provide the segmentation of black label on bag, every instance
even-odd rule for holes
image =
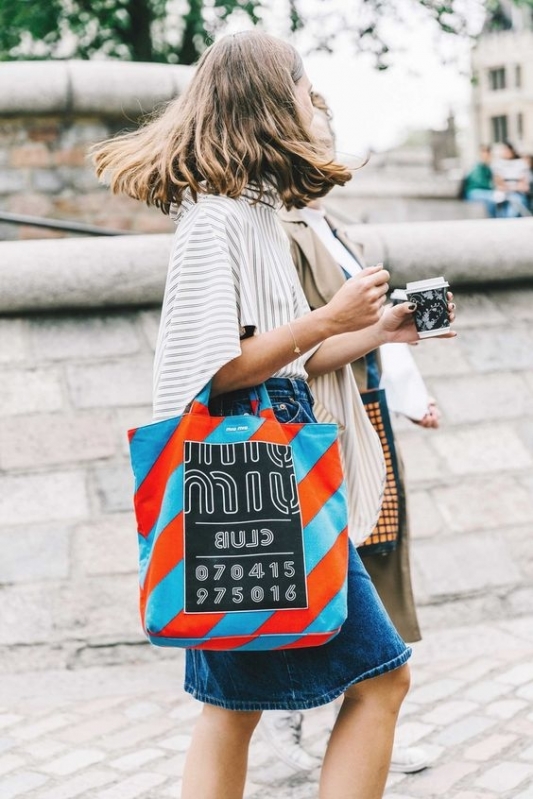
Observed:
[[[186,441],[184,447],[185,608],[185,612],[205,613],[234,611],[271,610],[307,607],[307,592],[300,507],[291,446],[259,442],[242,442],[231,444],[214,444]]]

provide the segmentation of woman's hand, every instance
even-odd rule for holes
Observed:
[[[411,420],[416,424],[426,429],[436,429],[439,427],[440,423],[441,414],[436,401],[434,398],[430,398],[428,404],[428,408],[424,417],[420,420]]]
[[[377,325],[380,334],[384,336],[384,343],[406,343],[413,344],[417,343],[420,339],[414,323],[413,315],[416,308],[415,303],[406,302],[393,306],[387,306],[384,311]],[[448,315],[451,325],[455,319],[455,305],[452,292],[447,292],[448,304]],[[435,337],[444,339],[454,337],[458,334],[451,330],[449,332]]]
[[[331,300],[326,307],[335,334],[357,331],[377,323],[382,315],[388,289],[389,272],[380,265],[364,269],[355,276],[347,280]]]

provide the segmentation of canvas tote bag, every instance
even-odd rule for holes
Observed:
[[[265,385],[258,386],[259,414],[222,417],[211,416],[208,408],[210,385],[206,386],[183,415],[129,430],[131,461],[135,479],[134,503],[139,536],[141,618],[146,635],[155,645],[224,650],[264,650],[323,645],[337,634],[346,617],[348,538],[346,495],[335,424],[277,422]]]

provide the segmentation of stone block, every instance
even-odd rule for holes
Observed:
[[[512,559],[504,536],[489,532],[473,535],[449,536],[444,547],[440,540],[418,540],[413,542],[412,554],[421,577],[425,594],[434,599],[489,590],[499,586],[511,586],[521,581],[521,573]]]
[[[498,373],[471,375],[451,378],[433,379],[431,383],[431,389],[437,400],[446,420],[452,424],[465,424],[495,419],[521,418],[527,414],[533,405],[533,396],[528,396],[527,386],[522,376],[508,372],[498,371]]]
[[[0,563],[0,584],[44,580],[58,580],[67,578],[69,573],[69,562],[70,534],[68,528],[55,525],[46,525],[37,527],[29,526],[21,533],[20,529],[0,529],[0,549],[3,554]]]
[[[533,304],[531,301],[531,292],[523,289],[504,288],[500,290],[491,290],[489,295],[493,304],[497,305],[501,313],[504,314],[508,321],[512,323],[519,321],[533,321]]]
[[[512,476],[503,474],[496,477],[488,476],[481,480],[475,477],[452,485],[435,488],[432,493],[436,507],[442,515],[448,528],[455,532],[469,532],[477,530],[486,530],[522,524],[533,523],[533,496]]]
[[[126,511],[132,511],[133,505],[133,499],[134,483],[132,471],[129,463],[125,462],[119,466],[99,467],[95,469],[94,474],[96,489],[103,513],[114,513]]]
[[[494,298],[492,291],[486,294],[482,294],[478,292],[469,292],[459,288],[454,294],[454,300],[457,306],[454,328],[459,331],[468,328],[476,327],[485,329],[487,326],[504,325],[507,323],[506,315],[499,306],[498,299],[498,292]]]
[[[62,780],[60,785],[56,784],[53,788],[44,791],[40,793],[38,799],[72,799],[83,796],[93,796],[94,789],[99,788],[107,784],[116,780],[116,774],[109,770],[107,771],[92,769],[89,771],[83,772],[67,780]]]
[[[461,346],[474,370],[478,372],[521,370],[533,369],[533,333],[527,325],[523,323],[512,328],[491,328],[480,330],[466,330],[461,332]]]
[[[48,167],[51,162],[51,154],[46,144],[39,142],[29,142],[17,147],[12,147],[10,155],[10,163],[13,168],[18,169],[30,169]]]
[[[25,320],[14,318],[5,318],[0,320],[0,363],[14,363],[22,361],[27,357],[28,351],[28,345],[27,328]]]
[[[476,786],[493,791],[500,795],[506,792],[516,789],[527,780],[533,778],[533,765],[522,763],[515,761],[504,761],[487,770],[484,774],[477,778],[475,782]]]
[[[520,420],[519,427],[520,434],[523,441],[531,452],[533,453],[533,419],[526,419],[524,418]],[[528,410],[533,408],[533,383],[525,399],[528,406]]]
[[[104,759],[105,756],[103,752],[97,749],[75,749],[47,763],[42,766],[43,770],[57,776],[66,776],[82,770]]]
[[[402,432],[398,433],[398,442],[405,468],[407,486],[411,486],[416,483],[439,479],[444,471],[440,459],[431,448],[426,438],[421,435],[428,431],[416,431],[412,433]]]
[[[136,799],[136,797],[149,796],[147,792],[167,781],[168,777],[164,775],[143,770],[137,774],[129,777],[94,795],[94,799]]]
[[[412,536],[419,538],[430,538],[442,532],[446,532],[446,526],[442,515],[434,500],[432,492],[428,491],[410,491],[407,485],[408,495],[407,501],[408,505],[409,525]]]
[[[513,428],[509,425],[495,423],[490,426],[484,425],[476,426],[466,430],[446,431],[435,431],[432,437],[432,445],[452,474],[458,475],[479,474],[494,472],[516,471],[533,466],[533,458],[526,448]]]
[[[139,321],[143,332],[148,342],[149,347],[153,351],[155,350],[157,339],[161,314],[160,309],[152,309],[139,312]]]
[[[0,168],[0,195],[10,195],[16,193],[23,192],[27,187],[27,183],[28,179],[26,173],[17,170],[6,168]]]
[[[41,523],[44,519],[48,522],[57,521],[74,520],[88,516],[89,507],[84,474],[77,471],[67,472],[55,471],[44,474],[9,475],[0,477],[0,516],[1,524],[7,527],[20,525]]]
[[[117,513],[111,517],[79,526],[75,532],[75,554],[76,562],[86,575],[105,575],[137,573],[138,564],[138,550],[136,524],[132,512],[121,514]]]
[[[34,771],[21,771],[16,774],[8,776],[0,780],[0,794],[3,799],[14,799],[24,794],[28,795],[30,791],[34,790],[45,784],[49,779],[49,777]]]
[[[48,315],[29,320],[29,332],[33,352],[38,360],[54,360],[73,359],[77,360],[86,358],[99,359],[132,354],[139,350],[139,341],[134,326],[135,317],[128,313],[84,314],[54,316]]]
[[[144,357],[139,357],[98,364],[93,364],[84,366],[72,365],[67,366],[67,379],[70,392],[75,406],[80,408],[103,407],[116,407],[132,405],[146,405],[151,403],[152,395],[152,358]]]
[[[456,701],[440,702],[432,709],[421,717],[423,721],[436,725],[443,726],[447,725],[469,714],[474,713],[478,706],[473,702],[461,699]]]
[[[435,736],[436,742],[445,746],[455,746],[463,743],[485,732],[493,727],[497,724],[497,720],[478,715],[472,715],[454,724],[448,726]]]
[[[462,347],[460,337],[454,339],[438,341],[424,341],[410,349],[421,372],[424,377],[467,374],[471,372],[471,366]]]
[[[47,194],[57,194],[65,188],[66,183],[59,169],[33,169],[31,176],[31,184],[32,188],[35,192]]]
[[[3,373],[0,382],[0,405],[3,417],[25,414],[60,410],[63,406],[61,379],[59,372],[53,369],[6,369]]]
[[[117,448],[117,440],[110,413],[102,412],[83,412],[79,414],[42,414],[25,418],[23,432],[17,417],[0,418],[0,467],[6,469],[33,468],[49,464],[54,465],[89,461],[112,456]]]

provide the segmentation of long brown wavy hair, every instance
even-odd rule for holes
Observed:
[[[91,152],[98,177],[108,182],[113,193],[123,193],[169,212],[171,204],[180,205],[185,189],[190,189],[195,199],[198,193],[221,194],[238,198],[248,184],[256,184],[261,194],[269,186],[275,187],[283,204],[288,208],[305,206],[312,200],[325,195],[336,185],[344,185],[352,176],[346,167],[331,160],[323,146],[313,137],[299,114],[294,86],[304,73],[301,58],[291,45],[264,33],[253,31],[227,36],[210,46],[201,57],[192,80],[184,94],[171,102],[163,112],[136,130],[95,145]]]

